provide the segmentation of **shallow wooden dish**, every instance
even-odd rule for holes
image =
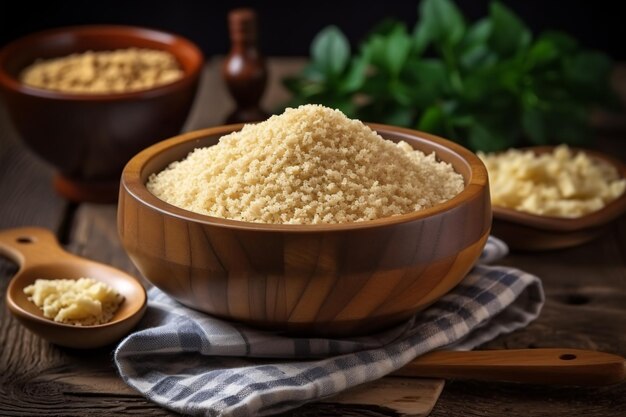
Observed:
[[[492,233],[506,242],[511,249],[520,250],[537,251],[564,248],[580,245],[597,237],[608,229],[613,221],[623,215],[626,210],[626,192],[622,196],[610,203],[600,210],[578,218],[565,218],[536,215],[493,205],[493,226]],[[604,154],[595,151],[579,149],[573,149],[577,152],[583,151],[591,157],[601,160],[615,166],[622,178],[626,177],[626,165],[620,161]],[[549,146],[527,148],[538,154],[551,152],[555,147]]]
[[[161,31],[131,26],[87,25],[61,28],[31,34],[4,46],[0,51],[0,89],[13,124],[28,147],[58,170],[54,185],[58,192],[68,199],[77,201],[114,202],[118,194],[119,179],[124,166],[132,156],[149,145],[179,133],[186,119],[194,99],[203,62],[202,52],[190,41],[180,36]],[[110,50],[129,47],[148,48],[168,51],[177,58],[184,73],[182,78],[172,83],[141,91],[106,94],[76,94],[42,89],[24,85],[19,79],[20,72],[38,59],[60,57],[89,50]]]
[[[191,132],[156,144],[138,154],[126,166],[122,175],[118,213],[118,230],[125,249],[144,276],[155,285],[184,304],[217,316],[267,328],[313,335],[349,335],[370,333],[405,319],[434,302],[460,282],[480,255],[490,230],[491,212],[486,168],[474,154],[457,144],[417,131],[382,125],[370,125],[383,136],[394,141],[404,140],[417,149],[436,153],[439,159],[450,162],[465,179],[466,187],[456,198],[427,210],[373,221],[330,225],[274,225],[234,221],[197,214],[173,206],[152,195],[144,186],[149,175],[160,171],[172,162],[184,158],[193,148],[214,145],[222,135],[241,129],[241,125],[229,125]]]
[[[30,227],[26,228],[0,230],[0,254],[8,257],[20,265],[20,269],[8,285],[6,299],[8,308],[21,324],[37,335],[55,344],[72,348],[84,349],[106,346],[118,341],[132,330],[145,313],[147,302],[146,291],[138,280],[124,272],[107,265],[92,261],[67,252],[61,248],[54,235],[47,229]],[[23,289],[32,284],[38,279],[77,279],[82,277],[90,277],[107,284],[124,296],[124,300],[110,321],[101,325],[78,326],[56,322],[44,316],[42,310],[29,300]]]

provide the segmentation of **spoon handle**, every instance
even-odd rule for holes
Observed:
[[[394,373],[399,376],[471,379],[490,381],[517,382],[543,384],[585,385],[605,385],[617,383],[625,379],[625,359],[617,355],[587,350],[558,348],[552,349],[485,350],[481,351],[436,351],[420,356]]]
[[[53,233],[47,229],[35,227],[25,227],[12,229],[0,230],[0,255],[4,255],[19,264],[21,268],[32,267],[41,264],[60,261],[62,258],[73,257],[72,255],[62,249]]]

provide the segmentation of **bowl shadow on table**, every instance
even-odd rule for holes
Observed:
[[[145,186],[148,176],[183,158],[193,148],[214,145],[222,135],[240,129],[242,125],[229,125],[193,132],[162,142],[143,151],[130,161],[123,172],[118,213],[118,228],[124,248],[140,271],[150,282],[183,304],[216,316],[274,330],[311,335],[342,336],[372,333],[407,319],[437,300],[460,282],[480,255],[490,231],[491,215],[486,169],[474,154],[454,143],[420,132],[383,125],[370,125],[382,136],[393,141],[404,140],[415,148],[436,153],[440,159],[451,163],[467,184],[463,192],[451,200],[426,210],[373,221],[324,225],[279,225],[243,222],[200,215],[168,204],[151,194]]]
[[[130,158],[142,149],[160,140],[179,133],[186,119],[194,99],[203,62],[203,55],[193,43],[177,35],[155,30],[129,26],[90,25],[55,29],[28,35],[9,44],[0,51],[0,88],[11,119],[21,138],[31,150],[58,170],[54,182],[56,190],[63,196],[73,201],[113,202],[117,199],[119,178],[124,166]],[[105,94],[75,94],[36,88],[25,85],[19,80],[20,72],[38,59],[60,57],[91,50],[112,50],[131,47],[165,50],[175,56],[182,68],[184,74],[182,78],[169,84],[139,91]]]

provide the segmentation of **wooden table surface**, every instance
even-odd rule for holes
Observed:
[[[595,241],[576,248],[540,253],[519,253],[510,255],[502,262],[535,274],[543,279],[548,300],[540,318],[525,329],[490,342],[486,347],[498,348],[568,347],[600,350],[626,356],[626,217],[622,217],[608,233]],[[162,416],[171,413],[148,401],[125,385],[117,375],[112,363],[112,348],[82,352],[57,347],[31,334],[7,312],[3,295],[0,301],[0,415],[70,415],[75,416],[116,415],[139,415]],[[51,187],[52,170],[23,147],[9,121],[4,107],[0,106],[0,228],[34,225],[52,229],[70,251],[138,274],[120,246],[115,225],[116,207],[110,205],[70,204],[55,195]],[[474,416],[626,416],[626,384],[594,388],[572,387],[555,387],[515,384],[449,381],[431,415],[435,417]],[[219,124],[232,107],[219,74],[219,61],[211,61],[207,66],[194,109],[186,126],[188,130]],[[275,59],[270,62],[271,82],[264,103],[269,110],[288,97],[278,82],[282,74],[294,73],[304,62],[297,59]],[[384,410],[326,407],[313,404],[297,410],[290,415],[387,415]],[[626,161],[626,138],[612,138],[605,134],[599,141],[601,147]],[[9,279],[16,271],[16,266],[0,257],[0,287],[4,296]]]

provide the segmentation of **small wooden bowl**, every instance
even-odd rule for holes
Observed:
[[[626,210],[626,192],[617,199],[608,204],[602,209],[578,218],[567,218],[537,215],[499,206],[493,206],[493,226],[492,233],[506,242],[510,248],[515,250],[538,251],[565,248],[579,245],[589,241],[599,236],[609,228],[612,221],[620,217]],[[620,161],[596,151],[573,148],[573,152],[584,152],[593,158],[614,166],[622,178],[626,178],[626,165]],[[539,146],[526,149],[538,154],[550,153],[554,150],[554,146]]]
[[[203,62],[203,54],[191,41],[173,34],[139,27],[90,25],[56,29],[32,34],[10,43],[0,51],[0,88],[11,118],[23,141],[39,156],[55,167],[59,174],[55,179],[55,187],[60,194],[72,201],[112,202],[117,198],[120,175],[126,162],[139,151],[158,141],[179,133],[187,117],[195,95]],[[90,50],[110,50],[130,47],[147,48],[164,50],[176,56],[184,72],[183,78],[172,83],[141,91],[110,94],[75,94],[30,87],[20,82],[19,75],[23,69],[37,60],[65,56]]]
[[[138,154],[126,166],[122,175],[118,213],[118,230],[125,249],[144,276],[159,288],[185,305],[217,316],[271,329],[314,335],[340,336],[371,333],[406,319],[435,301],[459,283],[479,257],[490,231],[491,213],[486,168],[474,154],[455,143],[420,132],[396,127],[372,124],[372,128],[387,139],[394,141],[404,140],[415,148],[430,153],[434,151],[439,159],[449,162],[465,178],[466,188],[455,198],[427,210],[371,221],[329,225],[278,225],[242,222],[201,215],[170,205],[151,194],[144,185],[150,175],[183,158],[194,148],[215,145],[221,136],[240,129],[241,125],[222,126],[188,133],[156,144]]]

